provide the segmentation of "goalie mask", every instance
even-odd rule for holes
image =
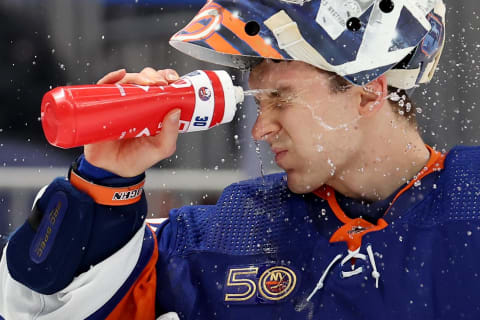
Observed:
[[[388,77],[388,84],[401,89],[411,89],[419,85],[430,81],[438,63],[445,39],[445,6],[442,0],[217,0],[207,2],[190,23],[171,38],[170,44],[177,49],[198,59],[227,66],[246,69],[264,58],[302,61],[324,70],[336,73],[356,85],[364,85],[384,74]]]

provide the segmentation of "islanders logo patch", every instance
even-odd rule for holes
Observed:
[[[202,101],[208,101],[211,97],[211,90],[209,88],[205,87],[201,87],[198,91],[198,95]]]
[[[268,269],[263,272],[259,280],[259,289],[260,293],[265,299],[272,300],[279,300],[283,299],[288,296],[292,292],[295,287],[296,283],[296,274],[290,269],[286,267],[280,266],[276,266]]]
[[[224,300],[227,303],[242,304],[273,303],[280,302],[291,294],[297,286],[297,274],[292,268],[284,266],[277,266],[269,264],[261,265],[239,266],[230,268],[227,273]]]

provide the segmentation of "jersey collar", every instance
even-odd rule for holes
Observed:
[[[343,224],[330,238],[330,242],[346,242],[349,250],[354,251],[361,247],[362,237],[366,234],[372,232],[379,231],[387,227],[388,223],[382,218],[378,219],[377,224],[374,224],[361,218],[349,218],[342,209],[338,203],[335,194],[335,190],[328,185],[324,185],[312,193],[328,202],[329,206],[335,215]],[[426,145],[430,152],[430,158],[425,167],[403,188],[397,192],[390,205],[383,215],[384,217],[390,210],[396,201],[417,183],[422,179],[432,173],[443,169],[446,155],[441,153]]]

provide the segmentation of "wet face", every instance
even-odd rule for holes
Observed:
[[[360,117],[357,107],[361,99],[356,89],[336,93],[331,90],[331,75],[302,62],[274,62],[266,60],[252,70],[249,81],[250,89],[267,89],[255,95],[260,113],[252,130],[253,139],[266,141],[271,147],[276,162],[287,174],[289,188],[296,193],[306,193],[315,190],[333,178],[342,179],[341,174],[343,168],[353,161],[360,147],[361,136],[357,124]]]

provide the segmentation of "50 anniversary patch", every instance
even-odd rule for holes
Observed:
[[[224,293],[224,301],[229,303],[240,304],[274,303],[284,299],[290,295],[294,290],[297,284],[297,275],[291,268],[283,266],[267,265],[250,265],[248,266],[240,266],[232,267],[228,270]]]

